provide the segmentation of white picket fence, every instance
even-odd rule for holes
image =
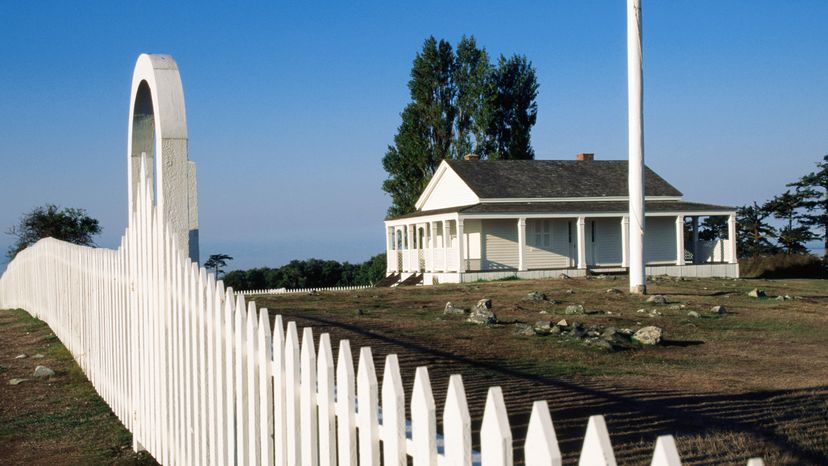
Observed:
[[[333,292],[350,291],[366,289],[372,287],[372,285],[357,285],[353,286],[322,287],[310,288],[304,288],[290,289],[282,288],[272,289],[250,290],[237,291],[236,294],[245,296],[260,295],[300,294],[310,294],[316,292]]]
[[[500,387],[489,388],[480,435],[480,452],[472,451],[471,422],[461,375],[451,376],[443,416],[444,429],[438,437],[435,404],[427,367],[417,367],[410,406],[411,419],[406,419],[406,399],[396,354],[386,355],[380,385],[370,347],[359,348],[356,374],[349,342],[341,339],[335,365],[331,337],[323,333],[316,342],[311,328],[298,329],[294,322],[286,322],[278,315],[271,321],[268,312],[230,290],[183,254],[153,203],[150,185],[142,175],[142,199],[117,250],[93,249],[46,238],[20,253],[0,279],[0,308],[22,308],[48,323],[70,351],[111,409],[134,435],[135,448],[144,448],[163,464],[314,466],[405,466],[409,455],[415,466],[511,466],[514,462],[512,432]],[[533,406],[524,448],[526,466],[560,465],[561,457],[547,403],[539,400]],[[580,458],[581,465],[615,465],[615,458],[603,417],[589,418]],[[667,435],[657,438],[653,465],[680,465],[673,437]],[[148,168],[144,158],[142,172]]]

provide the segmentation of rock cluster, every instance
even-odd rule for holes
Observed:
[[[569,322],[564,318],[556,323],[546,320],[539,321],[532,325],[521,323],[515,323],[515,334],[526,336],[537,335],[555,335],[559,337],[578,341],[585,345],[601,348],[610,351],[618,351],[631,349],[639,345],[653,345],[661,342],[662,332],[659,327],[645,327],[637,332],[627,328],[618,329],[612,326],[596,325],[588,325],[577,321]],[[635,334],[639,334],[639,338],[634,338]],[[657,336],[652,329],[657,329]]]
[[[492,302],[491,299],[485,298],[478,301],[477,305],[472,309],[468,318],[467,321],[473,323],[480,325],[484,325],[493,324],[497,322],[496,314],[491,310],[492,306]]]

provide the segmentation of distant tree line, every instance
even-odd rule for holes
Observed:
[[[798,181],[786,184],[789,189],[761,204],[756,202],[740,207],[737,212],[737,225],[738,249],[741,257],[767,256],[781,253],[787,255],[801,255],[809,253],[805,243],[817,240],[823,241],[823,257],[828,259],[828,200],[828,155],[825,155],[822,161],[817,163],[817,170],[801,177]],[[771,223],[771,219],[776,219],[775,225]]]
[[[316,288],[342,286],[371,285],[385,277],[386,267],[386,253],[375,255],[364,263],[356,264],[331,260],[310,259],[306,260],[294,260],[283,266],[275,268],[264,267],[245,270],[238,270],[229,272],[224,275],[224,284],[236,290]]]
[[[484,48],[478,47],[474,37],[463,36],[454,50],[449,42],[431,37],[426,39],[420,52],[414,58],[408,84],[411,100],[401,112],[401,121],[393,144],[388,147],[382,163],[388,175],[381,188],[392,197],[388,215],[397,216],[412,212],[417,199],[442,160],[459,159],[468,154],[474,154],[483,159],[534,159],[534,152],[530,143],[530,131],[536,121],[538,84],[534,67],[525,56],[515,54],[508,58],[502,55],[493,64]]]

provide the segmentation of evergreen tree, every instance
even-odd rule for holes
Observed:
[[[494,89],[494,102],[493,115],[490,125],[490,132],[494,140],[495,152],[490,158],[503,159],[534,159],[534,152],[530,143],[531,127],[535,124],[537,116],[537,106],[536,101],[538,86],[534,69],[525,56],[514,55],[510,58],[500,57],[497,68],[493,74],[491,85]]]
[[[777,196],[770,200],[767,204],[767,208],[773,215],[777,219],[785,221],[785,225],[779,229],[778,238],[778,242],[788,255],[806,253],[807,249],[805,243],[815,238],[815,237],[808,227],[802,223],[803,216],[801,211],[805,197],[802,192],[792,192],[789,190],[784,193]]]
[[[788,186],[796,187],[798,192],[802,197],[802,206],[805,212],[802,216],[802,224],[807,227],[817,228],[822,230],[823,252],[824,256],[828,257],[828,155],[825,155],[822,162],[817,163],[818,170],[802,177],[799,181],[789,184]],[[812,231],[814,238],[820,238],[817,234]]]
[[[752,205],[741,206],[737,211],[737,227],[738,249],[742,256],[756,256],[766,254],[772,254],[778,252],[778,248],[770,240],[776,236],[776,230],[765,222],[771,214],[766,206],[759,206],[755,201]]]

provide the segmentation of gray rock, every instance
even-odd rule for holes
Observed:
[[[15,355],[15,359],[23,359],[27,357],[27,355],[25,354],[20,354],[16,356]]]
[[[610,288],[606,290],[606,293],[611,294],[622,294],[622,291],[618,289],[614,288]]]
[[[632,337],[633,340],[643,345],[657,345],[662,341],[663,331],[661,328],[654,326],[647,326],[638,330]]]
[[[634,333],[635,332],[631,329],[627,328],[623,328],[618,330],[618,333],[627,336],[632,336]]]
[[[515,323],[515,333],[519,335],[528,336],[532,336],[536,333],[533,327],[530,325],[522,323]]]
[[[545,314],[543,315],[550,313],[546,310],[542,310],[538,312],[540,313],[538,314]]]
[[[51,369],[45,366],[37,366],[35,369],[34,373],[34,377],[42,378],[43,377],[50,377],[55,375],[55,372]]]
[[[564,292],[567,294],[575,294],[575,291],[572,289],[568,289]]]
[[[584,308],[581,304],[578,304],[574,305],[568,305],[566,308],[564,312],[566,315],[570,315],[583,314],[584,312]]]
[[[46,357],[42,354],[36,354],[31,357],[34,359],[40,359]]]
[[[610,342],[606,340],[600,339],[589,339],[584,342],[590,346],[592,346],[601,349],[611,351],[615,350],[614,345]]]
[[[618,333],[616,329],[613,327],[608,327],[602,332],[601,336],[606,339],[615,337]]]
[[[561,327],[556,326],[552,326],[549,331],[548,333],[553,334],[560,334],[561,332]]]
[[[668,303],[668,301],[666,297],[662,295],[653,295],[647,298],[646,302],[648,303],[659,304],[663,305]]]
[[[477,305],[472,310],[467,320],[469,322],[481,325],[493,324],[497,322],[496,314],[491,309],[492,306],[491,299],[485,299],[485,298],[478,301]]]
[[[356,315],[359,316],[363,316],[365,315],[365,311],[362,309],[357,309],[355,312]]]
[[[537,333],[548,333],[551,331],[552,325],[551,321],[545,320],[535,322],[534,329]]]
[[[657,309],[653,309],[648,313],[649,317],[658,317],[662,316],[662,313],[656,310]]]
[[[451,302],[447,302],[443,313],[445,315],[461,315],[465,314],[465,310],[458,308],[454,307],[452,303]]]
[[[564,273],[560,273],[558,278],[566,280],[566,279],[570,279],[572,278],[568,275]]]
[[[487,309],[491,309],[492,307],[492,303],[491,299],[486,298],[482,298],[484,299],[479,300],[475,307],[475,309],[483,309],[483,308]]]
[[[601,336],[601,333],[596,330],[588,330],[586,333],[587,336],[592,338]]]
[[[729,312],[727,310],[724,306],[718,305],[711,308],[711,313],[719,315],[725,315]]]
[[[668,307],[668,309],[673,310],[678,310],[683,309],[687,306],[683,304],[673,304]]]
[[[700,314],[698,312],[694,311],[689,311],[687,315],[689,317],[696,318],[700,318]]]
[[[17,385],[30,379],[28,379],[12,378],[14,379],[10,379],[8,383],[10,385]]]
[[[763,298],[767,296],[764,290],[758,289],[754,289],[747,293],[748,297],[759,298]]]
[[[568,322],[564,319],[562,319],[555,324],[555,325],[559,327],[568,327]]]
[[[545,301],[549,298],[544,293],[536,291],[535,291],[528,293],[528,295],[523,300],[537,302]]]
[[[646,311],[646,310],[642,308],[643,309],[639,309],[635,312],[640,313],[645,313]]]
[[[601,310],[593,309],[588,309],[583,311],[583,313],[587,315],[591,315],[604,314],[605,312]]]

